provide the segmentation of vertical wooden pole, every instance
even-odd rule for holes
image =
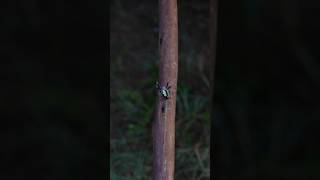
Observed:
[[[217,24],[218,18],[218,0],[210,0],[209,5],[209,60],[210,68],[213,68],[210,72],[210,80],[211,98],[210,104],[212,109],[211,112],[211,130],[210,135],[211,133],[210,140],[210,162],[211,170],[214,168],[212,168],[213,156],[213,144],[214,137],[213,139],[214,134],[213,129],[213,123],[214,119],[213,116],[214,108],[213,110],[214,94],[214,76],[216,60],[216,56],[217,32],[217,28],[218,22]],[[212,180],[213,174],[212,170],[210,174],[211,178]]]
[[[209,5],[209,61],[211,65],[212,70],[210,72],[211,88],[211,92],[212,92],[211,96],[213,96],[214,79],[214,75],[216,60],[216,51],[217,33],[217,23],[218,17],[217,19],[218,13],[218,0],[210,0]]]
[[[155,118],[153,124],[153,140],[154,154],[153,175],[155,180],[174,180],[175,147],[175,123],[176,101],[177,78],[178,74],[178,29],[177,6],[177,0],[159,0],[159,12],[160,16],[159,35],[160,67],[159,76],[159,84],[161,87],[167,85],[167,83],[171,86],[170,91],[170,95],[168,99],[165,98],[158,92],[155,114]]]

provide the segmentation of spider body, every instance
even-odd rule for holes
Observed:
[[[165,99],[169,99],[170,95],[170,91],[168,90],[172,87],[168,85],[168,82],[166,86],[162,86],[162,88],[157,81],[156,86],[156,87],[159,91],[163,98],[164,96]]]

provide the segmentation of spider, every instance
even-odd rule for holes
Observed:
[[[159,90],[160,94],[166,99],[168,99],[170,95],[170,91],[168,90],[172,87],[167,83],[168,84],[164,87],[165,86],[161,87],[160,86],[158,82],[156,84],[156,89]]]

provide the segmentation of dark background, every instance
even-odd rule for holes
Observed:
[[[209,160],[211,155],[211,177],[218,179],[319,179],[319,120],[319,65],[318,37],[319,2],[309,0],[249,0],[243,1],[229,0],[219,2],[218,34],[213,113],[209,105],[209,73],[213,68],[209,67],[208,46],[208,1],[185,0],[179,2],[179,26],[180,50],[177,110],[176,159],[176,179],[209,179]],[[95,1],[55,1],[49,2],[37,0],[16,1],[1,1],[1,72],[2,81],[0,101],[1,112],[1,179],[93,179],[106,178],[106,126],[106,81],[107,34],[106,21],[107,3]],[[157,1],[142,0],[138,2],[125,0],[115,0],[110,3],[110,51],[110,112],[110,175],[111,179],[149,179],[151,174],[151,122],[155,96],[153,87],[158,77],[157,67],[158,59],[158,10]],[[213,146],[209,154],[210,134]],[[213,114],[213,119],[210,123],[209,113]]]
[[[158,65],[159,61],[158,46],[158,1],[142,0],[138,1],[122,0],[115,0],[110,3],[110,113],[110,179],[115,180],[128,179],[133,180],[152,179],[152,146],[151,127],[156,96],[155,86],[158,79]],[[207,63],[208,43],[208,1],[179,1],[179,64],[176,125],[175,179],[209,179],[210,161],[209,147],[210,143],[210,110],[209,99],[210,92],[209,71]]]
[[[1,162],[0,179],[59,179],[63,180],[78,179],[106,179],[106,142],[106,108],[106,87],[107,31],[107,2],[101,1],[75,1],[9,0],[0,2],[1,12],[0,44],[1,64],[1,93],[0,97],[1,115],[1,151]]]
[[[209,0],[185,0],[178,2],[179,30],[179,63],[176,138],[176,179],[209,179],[209,169],[212,178],[224,180],[243,179],[276,180],[319,179],[320,156],[318,139],[319,113],[319,53],[318,49],[319,35],[319,2],[310,0],[231,0],[219,1],[218,10],[217,60],[215,69],[210,65],[209,48]],[[111,2],[110,36],[111,52],[110,74],[111,78],[111,99],[110,167],[111,179],[150,179],[152,166],[152,154],[150,124],[153,117],[154,94],[153,87],[158,78],[158,1],[138,1],[119,0]],[[209,73],[215,71],[213,107],[210,107]],[[211,133],[211,153],[209,154],[209,138]],[[210,123],[209,114],[213,115]],[[211,156],[211,166],[208,160]]]
[[[210,155],[213,159],[213,176],[217,179],[271,179],[275,180],[286,179],[320,179],[319,169],[320,165],[319,147],[319,119],[320,115],[319,96],[319,45],[319,13],[320,6],[319,2],[310,0],[276,1],[255,0],[239,1],[228,0],[219,2],[218,42],[214,105],[213,110],[213,124],[212,137],[213,150]]]

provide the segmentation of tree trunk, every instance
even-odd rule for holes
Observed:
[[[211,92],[210,99],[211,99],[210,104],[211,109],[212,107],[211,114],[211,125],[210,150],[210,166],[212,167],[213,154],[211,152],[213,152],[213,142],[214,138],[213,125],[214,117],[213,119],[214,108],[213,110],[214,88],[214,76],[216,60],[216,56],[217,32],[217,28],[218,22],[217,24],[218,18],[218,0],[210,0],[209,5],[209,62],[210,66],[209,67],[213,69],[210,72],[210,88]],[[211,171],[210,176],[212,176],[212,172]],[[212,169],[214,168],[209,168]]]
[[[174,180],[175,139],[175,120],[176,98],[177,81],[178,71],[178,31],[177,8],[177,4],[176,0],[159,0],[160,21],[159,30],[160,28],[159,41],[160,60],[159,83],[160,87],[165,87],[168,83],[171,87],[169,90],[170,94],[167,100],[159,91],[158,92],[155,113],[155,118],[153,124],[153,136],[154,156],[153,175],[155,180]]]

